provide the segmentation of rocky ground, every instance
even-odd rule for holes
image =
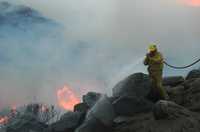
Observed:
[[[150,81],[148,75],[141,73],[136,73],[126,78],[117,84],[113,89],[113,96],[111,97],[97,93],[91,92],[84,96],[83,97],[83,102],[75,106],[73,112],[68,112],[62,116],[59,120],[54,123],[50,124],[46,124],[39,121],[32,117],[31,120],[23,121],[18,121],[18,124],[7,126],[6,132],[76,132],[162,132],[200,132],[200,70],[192,70],[187,76],[186,78],[180,76],[168,77],[164,78],[163,81],[164,86],[170,96],[170,100],[166,101],[155,98],[156,96],[150,93]]]

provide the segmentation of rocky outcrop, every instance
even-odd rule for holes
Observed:
[[[62,116],[59,121],[56,122],[50,125],[45,131],[46,132],[73,132],[83,121],[85,116],[84,113],[78,112],[68,112]]]
[[[200,130],[200,80],[199,76],[197,76],[196,72],[192,71],[187,75],[186,79],[178,76],[174,77],[168,77],[163,79],[164,86],[170,98],[168,101],[164,100],[159,100],[156,102],[154,102],[148,98],[151,91],[149,76],[142,73],[137,73],[130,76],[126,78],[116,85],[113,89],[113,97],[108,97],[99,93],[90,92],[83,97],[83,102],[76,105],[73,112],[69,112],[63,115],[60,120],[47,126],[49,127],[45,129],[46,125],[47,124],[42,124],[44,131],[42,132],[199,132]]]
[[[132,116],[138,113],[144,112],[148,112],[152,110],[153,103],[146,99],[141,97],[139,98],[140,97],[130,96],[123,96],[119,98],[114,101],[113,104],[115,111],[118,114],[116,115],[125,116]]]
[[[175,87],[166,87],[167,90],[170,97],[170,100],[176,102],[176,103],[185,107],[193,111],[200,111],[200,82],[200,78],[195,78],[197,79],[192,78],[194,79],[187,80],[182,84]]]
[[[195,70],[190,71],[186,78],[186,80],[198,78],[200,78],[200,70],[199,69],[195,69]]]
[[[168,77],[164,79],[163,80],[166,89],[170,97],[170,101],[166,101],[162,100],[155,103],[151,112],[145,112],[145,114],[142,110],[141,112],[135,115],[131,116],[119,116],[114,120],[115,124],[115,132],[132,132],[136,131],[143,132],[193,132],[199,132],[200,130],[200,103],[199,105],[200,99],[200,79],[198,75],[198,71],[194,70],[195,71],[191,71],[187,76],[185,81],[182,77]]]
[[[113,106],[111,103],[111,102],[107,96],[102,96],[92,109],[87,114],[85,122],[75,131],[78,132],[101,132],[103,127],[103,131],[107,131],[109,132],[113,124],[113,121],[116,116]]]
[[[115,132],[199,132],[200,130],[200,124],[199,115],[190,111],[183,107],[172,102],[168,101],[160,101],[155,104],[153,111],[153,115],[150,111],[150,113],[143,113],[127,118],[123,118],[116,120],[117,125],[115,128]]]
[[[184,91],[184,102],[185,102],[184,106],[195,111],[200,111],[200,78],[198,78],[193,81],[189,83],[188,84],[189,87]]]
[[[102,96],[101,98],[95,105],[88,113],[86,118],[88,119],[93,118],[95,118],[102,122],[105,126],[112,126],[113,120],[116,116],[116,114],[114,110],[114,108],[111,102],[107,96]]]
[[[74,106],[74,111],[77,112],[87,113],[88,109],[89,111],[89,106],[85,103],[80,103]]]
[[[84,94],[82,100],[83,100],[83,104],[84,103],[90,108],[92,108],[101,97],[102,95],[99,93],[92,92],[88,92],[85,96]]]
[[[12,119],[6,127],[6,132],[21,132],[34,131],[39,132],[44,130],[49,126],[43,122],[39,121],[34,115],[35,114],[22,114],[24,115],[19,115],[15,118]]]
[[[174,119],[182,117],[186,116],[184,117],[187,117],[192,116],[192,112],[191,112],[182,106],[179,105],[175,103],[170,101],[161,100],[159,101],[158,101],[155,105],[153,109],[153,113],[156,120],[169,119]]]
[[[137,73],[132,75],[131,75],[120,82],[113,88],[113,96],[115,97],[128,96],[145,97],[147,96],[150,91],[150,81],[148,75],[141,73]]]
[[[148,98],[151,89],[150,84],[149,76],[142,73],[136,73],[126,78],[116,85],[113,89],[113,96],[105,99],[102,104],[101,99],[94,105],[88,113],[86,118],[84,122],[80,127],[76,129],[76,132],[100,132],[104,131],[113,132],[174,132],[199,132],[200,130],[200,90],[200,79],[198,76],[188,77],[191,79],[185,79],[181,76],[169,77],[164,78],[163,81],[165,87],[170,97],[170,101],[159,100],[155,103],[151,102]],[[191,76],[191,72],[189,74],[188,76]]]
[[[182,85],[178,85],[180,86],[172,87],[165,87],[167,91],[169,96],[170,96],[170,100],[175,102],[180,105],[184,105],[185,101],[185,94],[184,90],[185,92],[185,87]]]
[[[165,77],[163,80],[163,85],[165,86],[169,86],[174,87],[184,82],[184,78],[181,76],[173,76],[169,77]]]

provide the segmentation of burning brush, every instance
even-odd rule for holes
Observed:
[[[75,105],[81,102],[80,101],[80,100],[75,93],[69,86],[65,85],[63,88],[58,90],[57,93],[57,97],[59,106],[66,110],[70,110],[71,111],[73,110]]]

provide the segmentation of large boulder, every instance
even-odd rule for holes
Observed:
[[[185,107],[193,111],[200,112],[200,82],[200,78],[195,78],[197,79],[192,78],[194,79],[184,80],[186,81],[182,84],[175,87],[171,87],[169,86],[165,87],[167,90],[169,97],[170,95],[170,100],[176,102],[176,103]]]
[[[173,101],[178,104],[180,105],[184,105],[185,101],[185,87],[183,85],[179,85],[175,87],[172,87],[168,86],[164,88],[166,89],[171,101]]]
[[[185,94],[184,98],[185,102],[185,106],[192,110],[200,112],[200,78],[198,78],[194,80],[187,84],[187,89],[185,90]]]
[[[100,100],[96,103],[94,107],[92,107],[92,109],[87,113],[87,117],[86,117],[87,119],[94,118],[98,119],[101,122],[106,126],[112,126],[113,120],[116,116],[116,114],[114,110],[114,108],[109,98],[105,95],[103,96],[102,96]]]
[[[74,106],[74,112],[80,112],[87,113],[88,109],[89,111],[89,106],[85,103],[80,103]]]
[[[120,82],[113,88],[113,95],[114,97],[127,96],[144,97],[146,97],[150,91],[150,80],[148,76],[148,75],[141,73],[136,73],[132,75],[131,75]]]
[[[77,128],[75,132],[102,132],[102,131],[106,132],[110,132],[113,124],[113,121],[116,116],[112,105],[111,102],[107,96],[102,96],[99,100],[92,108],[88,113],[84,122],[79,128]]]
[[[50,125],[45,131],[46,132],[72,132],[83,122],[85,115],[83,113],[79,112],[68,112],[62,116],[59,121],[56,122]]]
[[[173,119],[183,116],[190,116],[191,114],[191,112],[183,107],[184,106],[181,106],[175,103],[170,101],[161,100],[157,102],[154,107],[153,110],[154,115],[155,119],[159,120],[160,119]]]
[[[127,96],[123,96],[119,98],[113,102],[113,104],[115,111],[118,114],[116,115],[127,116],[132,116],[138,113],[147,112],[151,111],[153,107],[153,103],[142,97]]]
[[[170,77],[164,77],[163,80],[163,85],[166,86],[172,86],[173,87],[178,85],[184,82],[184,78],[181,76],[172,76]]]
[[[92,108],[100,98],[101,98],[102,94],[94,92],[88,92],[85,96],[84,94],[82,98],[83,102],[84,103],[90,108]]]
[[[200,70],[196,69],[191,71],[190,71],[188,75],[186,76],[186,80],[198,78],[200,78]]]

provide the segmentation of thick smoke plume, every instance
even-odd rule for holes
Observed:
[[[145,68],[142,64],[142,58],[145,56],[147,47],[151,41],[158,44],[159,48],[163,53],[167,61],[172,64],[177,65],[183,65],[191,62],[200,56],[199,52],[200,46],[200,30],[199,26],[200,20],[199,12],[200,8],[188,6],[179,1],[169,0],[150,1],[142,0],[128,0],[124,1],[120,0],[84,0],[86,1],[79,0],[75,1],[67,0],[54,1],[44,0],[14,0],[9,2],[19,5],[24,5],[36,10],[35,14],[28,14],[37,18],[31,17],[19,17],[14,11],[12,21],[8,14],[3,18],[10,18],[6,21],[11,24],[4,24],[0,23],[1,28],[0,35],[0,106],[37,101],[57,104],[56,93],[57,89],[61,88],[66,84],[71,86],[77,94],[81,95],[89,91],[94,91],[107,93],[111,94],[111,88],[117,81],[130,74],[139,71],[144,72]],[[177,71],[167,68],[165,68],[165,75],[179,74],[183,75],[188,71]],[[3,13],[7,13],[4,9],[0,7]],[[16,10],[10,8],[7,12],[11,10]],[[197,64],[194,68],[199,67]]]

